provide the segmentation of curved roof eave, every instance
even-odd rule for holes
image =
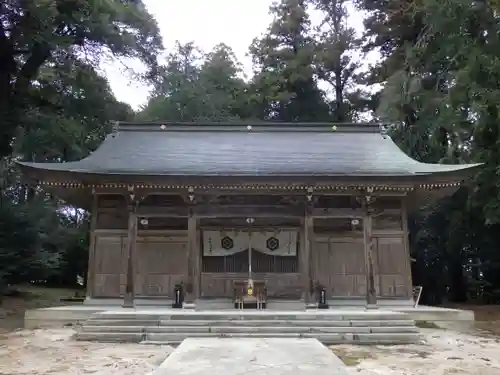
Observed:
[[[420,163],[406,155],[387,135],[381,134],[377,124],[354,124],[337,126],[330,124],[307,126],[303,124],[277,124],[267,123],[252,130],[252,126],[248,126],[249,130],[241,125],[227,126],[223,128],[200,124],[196,126],[192,124],[147,125],[131,124],[120,127],[119,131],[110,134],[94,152],[82,160],[63,163],[40,163],[18,162],[27,172],[44,178],[47,172],[60,175],[68,173],[77,178],[127,176],[132,179],[141,176],[147,178],[175,177],[200,178],[234,177],[257,178],[287,177],[294,178],[416,178],[445,178],[469,173],[481,164],[448,165]]]
[[[149,177],[156,178],[160,177],[213,178],[226,178],[237,177],[260,178],[280,177],[301,178],[313,177],[326,178],[400,178],[426,178],[430,177],[447,179],[455,177],[459,178],[465,175],[468,175],[476,171],[483,163],[453,165],[435,164],[427,164],[430,169],[416,173],[360,173],[355,171],[350,173],[283,173],[275,172],[271,174],[255,173],[211,173],[201,174],[187,173],[181,174],[159,173],[152,173],[147,171],[113,170],[104,170],[99,171],[83,169],[78,167],[79,162],[57,163],[46,163],[16,162],[23,168],[36,173],[40,179],[47,172],[54,172],[60,176],[68,174],[74,177],[79,176],[82,178],[89,176],[100,178],[105,178],[106,176]]]

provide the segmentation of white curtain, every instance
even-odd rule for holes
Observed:
[[[267,232],[252,232],[252,249],[268,255],[281,256],[296,256],[297,252],[297,237],[298,239],[297,231],[287,230],[282,231]]]
[[[238,231],[203,231],[203,254],[206,256],[227,256],[236,254],[236,253],[244,251],[248,249],[249,239],[248,232]]]
[[[251,237],[252,249],[268,255],[281,256],[297,256],[297,245],[298,235],[297,231],[291,230],[285,230],[281,231],[255,231],[251,233]],[[249,236],[248,232],[230,230],[232,231],[203,231],[203,254],[206,256],[229,256],[247,250],[249,246]]]

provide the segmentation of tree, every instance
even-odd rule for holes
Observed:
[[[440,273],[445,276],[436,281],[444,288],[434,285],[434,289],[449,290],[449,296],[456,301],[464,301],[472,292],[490,301],[499,299],[500,293],[498,273],[500,269],[500,256],[496,250],[500,242],[499,232],[500,218],[498,167],[500,163],[498,123],[499,119],[498,92],[500,72],[497,51],[500,46],[500,27],[497,10],[492,3],[454,0],[444,3],[433,0],[409,2],[358,1],[360,5],[373,12],[367,23],[369,36],[381,49],[384,59],[372,76],[380,82],[386,81],[380,100],[379,114],[398,123],[393,130],[393,136],[405,151],[417,159],[429,162],[452,161],[481,161],[486,166],[477,174],[471,189],[462,189],[446,202],[425,208],[416,215],[422,218],[412,229],[413,251],[417,259],[419,272],[423,272],[421,279],[430,279],[433,273]]]
[[[26,276],[29,272],[35,261],[39,237],[35,228],[26,211],[17,209],[11,204],[2,204],[0,207],[0,302],[2,297],[3,289],[7,283],[20,280],[25,280]]]
[[[148,103],[141,111],[138,115],[138,119],[151,120],[193,121],[199,111],[199,102],[197,96],[197,84],[199,72],[199,66],[201,58],[201,51],[193,43],[181,44],[177,42],[174,50],[167,57],[167,61],[166,65],[160,68],[160,74],[156,82],[158,82]]]
[[[314,75],[314,62],[315,44],[310,32],[310,22],[305,0],[284,0],[270,7],[270,11],[274,18],[266,33],[261,38],[255,39],[250,49],[255,67],[255,74],[252,84],[253,101],[255,117],[262,119],[289,121],[315,121],[328,120],[330,115],[328,106],[325,102],[323,92],[318,88]]]
[[[339,122],[346,122],[354,120],[359,112],[369,99],[367,95],[357,86],[360,82],[360,73],[361,62],[359,58],[361,40],[357,37],[355,29],[348,26],[348,15],[346,7],[347,0],[311,0],[316,9],[322,13],[323,17],[321,24],[318,28],[318,32],[316,44],[316,72],[319,79],[328,83],[333,90],[334,98],[331,103],[333,120]]]
[[[201,97],[205,106],[205,112],[204,117],[212,121],[235,120],[248,118],[251,114],[248,105],[248,90],[247,85],[242,78],[243,74],[241,66],[231,48],[224,44],[219,44],[209,53],[204,56],[204,62],[200,69],[199,78],[199,82],[202,93]]]
[[[116,101],[106,80],[98,75],[92,66],[77,59],[63,59],[65,60],[41,67],[38,79],[33,83],[32,94],[41,98],[50,105],[32,107],[24,113],[24,126],[18,129],[14,146],[15,155],[29,161],[47,161],[60,162],[77,160],[86,156],[97,147],[111,129],[111,120],[130,120],[133,116],[133,112],[130,106]],[[57,111],[53,108],[64,108]]]
[[[176,49],[168,56],[167,63],[162,69],[162,75],[152,97],[146,106],[138,115],[139,119],[150,120],[189,121],[224,121],[245,118],[250,114],[247,104],[247,85],[241,77],[242,73],[241,68],[230,48],[223,44],[216,45],[213,50],[207,54],[203,54],[194,44],[190,43],[183,45],[177,43]]]
[[[117,56],[141,59],[149,68],[148,77],[152,77],[156,72],[156,56],[161,47],[161,40],[156,23],[146,10],[142,1],[134,0],[120,0],[98,1],[76,0],[30,1],[10,0],[0,2],[0,158],[9,155],[13,138],[18,127],[24,124],[26,111],[33,107],[48,106],[52,104],[41,97],[33,89],[43,67],[66,58],[73,60],[85,60],[94,65],[99,61],[99,57],[108,51]],[[53,110],[60,111],[65,107],[56,106]]]

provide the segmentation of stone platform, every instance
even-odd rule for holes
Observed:
[[[210,373],[221,375],[248,374],[271,375],[347,375],[346,367],[340,359],[333,354],[330,350],[314,339],[250,339],[240,340],[227,338],[211,339],[186,339],[151,375],[203,375]]]
[[[41,328],[47,328],[62,327],[66,325],[77,325],[82,324],[96,313],[108,311],[131,311],[128,309],[124,309],[118,304],[111,305],[85,305],[65,306],[26,310],[24,323],[26,329]],[[409,318],[415,321],[424,321],[435,324],[443,328],[462,330],[466,330],[474,327],[474,311],[425,306],[412,307],[404,306],[379,306],[379,310],[388,310],[407,314]],[[357,307],[343,306],[330,306],[329,311],[365,311],[362,306]],[[163,311],[169,311],[169,307],[138,306],[137,309],[160,309]],[[292,306],[279,304],[281,305],[275,310],[292,311],[297,310]]]

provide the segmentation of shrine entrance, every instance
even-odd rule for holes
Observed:
[[[229,220],[223,225],[201,227],[202,274],[201,279],[201,298],[230,298],[236,309],[253,308],[261,309],[266,308],[268,298],[281,298],[300,299],[301,293],[298,262],[299,234],[300,230],[299,223],[288,222],[288,226],[272,226],[269,219],[249,217]]]

